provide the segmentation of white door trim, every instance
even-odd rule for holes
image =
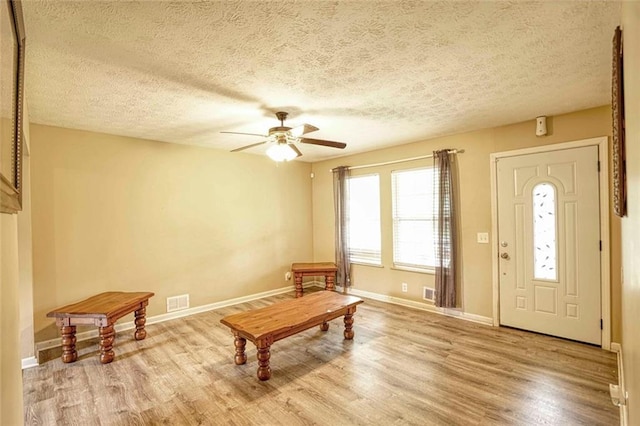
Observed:
[[[610,276],[610,255],[609,192],[609,177],[608,166],[609,162],[608,143],[608,136],[600,137],[569,142],[494,153],[490,154],[491,192],[492,247],[493,317],[493,325],[497,327],[500,323],[499,312],[499,297],[498,226],[497,203],[497,160],[501,158],[537,153],[550,152],[559,150],[590,146],[597,146],[600,165],[600,238],[602,242],[601,263],[601,313],[603,325],[601,333],[602,339],[602,348],[609,351],[611,347]]]

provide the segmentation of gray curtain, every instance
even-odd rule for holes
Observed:
[[[337,269],[338,267],[336,283],[346,289],[351,285],[350,272],[349,245],[348,212],[348,178],[350,174],[348,166],[341,166],[333,169],[335,226],[335,258]]]
[[[455,193],[457,186],[454,170],[452,166],[454,154],[445,149],[433,152],[434,157],[435,177],[434,182],[435,250],[436,267],[435,272],[435,304],[439,307],[456,307],[457,273],[456,269],[457,249],[457,236],[456,221],[457,207],[455,203],[457,198]]]

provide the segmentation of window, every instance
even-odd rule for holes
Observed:
[[[421,168],[416,169],[397,171],[392,172],[393,231],[393,261],[395,266],[426,269],[431,269],[435,267],[434,239],[434,227],[435,221],[433,208],[434,168]]]
[[[534,278],[546,280],[557,280],[556,232],[556,212],[555,189],[550,183],[542,183],[535,186],[533,190],[533,230],[534,258]]]
[[[349,206],[348,219],[350,258],[351,262],[368,264],[381,265],[380,197],[379,174],[350,177],[348,186]]]

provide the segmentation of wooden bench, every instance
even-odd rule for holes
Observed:
[[[333,291],[335,287],[335,282],[337,267],[335,263],[329,262],[322,262],[318,263],[292,263],[291,270],[294,276],[295,287],[296,291],[296,297],[303,297],[302,277],[306,276],[324,276],[325,280],[325,290]]]
[[[114,324],[120,318],[135,311],[135,323],[136,329],[134,336],[137,341],[146,338],[145,323],[146,308],[149,299],[155,293],[147,292],[105,292],[89,298],[80,302],[62,307],[48,313],[46,317],[55,317],[57,326],[61,328],[62,340],[62,361],[66,363],[77,361],[76,340],[75,334],[77,325],[94,325],[99,327],[100,343],[100,361],[104,364],[112,362],[115,356],[114,351],[112,350],[115,338]]]
[[[275,342],[303,331],[319,325],[322,331],[327,331],[329,327],[328,321],[344,316],[344,338],[350,340],[354,338],[353,323],[353,316],[356,311],[356,306],[364,301],[360,298],[341,294],[331,291],[319,291],[307,296],[277,303],[267,307],[228,316],[221,319],[221,323],[229,327],[234,335],[235,355],[235,365],[245,364],[247,359],[245,352],[246,339],[256,344],[258,364],[257,377],[263,381],[268,380],[271,376],[270,361],[270,347]]]

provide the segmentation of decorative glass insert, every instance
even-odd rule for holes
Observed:
[[[556,237],[557,233],[556,218],[556,210],[555,189],[553,185],[549,183],[542,183],[535,186],[533,190],[533,233],[534,255],[534,279],[557,280],[557,260]]]

